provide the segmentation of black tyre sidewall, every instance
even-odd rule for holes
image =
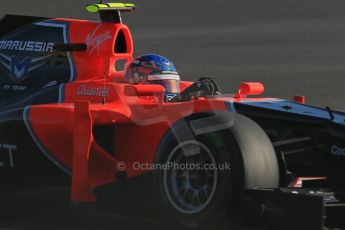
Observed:
[[[231,168],[230,172],[225,170],[218,170],[218,179],[216,191],[212,200],[208,206],[204,210],[197,214],[186,215],[179,212],[172,207],[165,193],[163,181],[163,171],[157,171],[155,174],[155,183],[158,190],[158,194],[164,210],[166,210],[165,216],[172,220],[177,220],[181,224],[188,227],[198,227],[198,229],[207,229],[212,226],[222,226],[227,227],[234,224],[234,212],[237,201],[232,198],[239,197],[241,185],[240,175],[242,170],[239,170],[240,163],[234,163],[239,161],[240,153],[238,148],[233,148],[229,152],[228,145],[224,145],[224,148],[218,148],[212,139],[216,138],[220,141],[226,137],[228,143],[232,142],[231,146],[236,146],[235,140],[228,131],[223,131],[221,132],[206,134],[193,139],[189,138],[182,140],[179,142],[196,141],[203,143],[210,150],[218,165],[219,164],[230,164]],[[169,144],[164,147],[157,155],[156,163],[162,164],[166,163],[167,157],[178,144],[178,143],[170,132]],[[178,136],[185,136],[183,133]],[[231,165],[237,165],[234,167]]]
[[[179,126],[178,124],[166,134],[164,140],[157,153],[155,163],[164,164],[172,150],[180,143],[190,141],[198,141],[207,146],[213,155],[217,164],[230,164],[231,170],[218,170],[218,180],[216,192],[213,199],[205,209],[196,214],[183,214],[176,210],[170,203],[164,190],[163,175],[163,171],[155,171],[154,176],[155,190],[164,214],[167,218],[190,228],[207,229],[237,229],[240,219],[238,215],[240,215],[239,208],[244,190],[254,188],[275,188],[279,187],[279,170],[277,158],[271,142],[263,129],[252,120],[240,114],[232,114],[235,120],[232,128],[196,136],[192,135],[192,131],[190,130],[188,120],[183,120],[184,125]]]

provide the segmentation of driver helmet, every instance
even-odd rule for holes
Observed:
[[[180,77],[175,68],[172,62],[166,58],[160,55],[152,54],[147,54],[135,58],[132,62],[127,65],[125,72],[125,81],[130,84],[155,84],[162,85],[165,89],[165,94],[168,99],[173,97],[180,93]]]

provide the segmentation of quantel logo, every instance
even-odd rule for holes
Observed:
[[[91,96],[104,97],[108,97],[110,93],[110,87],[89,87],[83,84],[84,85],[80,85],[77,90],[77,95],[84,96]]]

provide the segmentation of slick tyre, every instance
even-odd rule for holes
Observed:
[[[279,168],[273,146],[264,131],[253,121],[248,118],[238,114],[231,114],[235,120],[231,128],[195,136],[190,128],[190,119],[183,120],[175,125],[165,136],[157,152],[156,163],[166,166],[155,172],[155,186],[162,212],[169,219],[191,229],[237,229],[239,219],[237,215],[242,192],[247,188],[275,188],[279,186]]]

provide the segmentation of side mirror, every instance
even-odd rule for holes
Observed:
[[[242,83],[241,84],[238,92],[235,96],[235,98],[245,98],[249,95],[259,95],[263,94],[264,90],[264,87],[262,83],[256,82],[244,82]]]

